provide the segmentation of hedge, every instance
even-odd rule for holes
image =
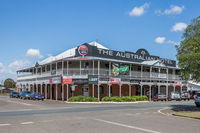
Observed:
[[[144,101],[148,100],[148,97],[146,96],[130,96],[132,97],[128,96],[119,97],[115,96],[117,97],[104,97],[103,96],[102,101],[106,101],[119,102],[131,102],[140,101]]]
[[[94,97],[80,96],[75,96],[68,99],[69,102],[98,102],[99,100],[98,99]]]

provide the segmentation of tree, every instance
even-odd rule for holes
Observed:
[[[10,78],[9,78],[5,80],[4,83],[4,87],[7,88],[15,88],[16,86],[16,84],[14,80]]]
[[[177,58],[179,62],[179,66],[182,70],[182,78],[186,80],[191,79],[198,82],[200,81],[200,16],[192,20],[191,23],[186,29],[183,34],[183,42],[182,40],[179,46],[177,46]]]

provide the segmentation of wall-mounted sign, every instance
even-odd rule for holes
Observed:
[[[63,76],[62,80],[62,84],[72,84],[72,77],[70,76],[66,77],[68,76]]]
[[[54,78],[50,78],[49,81],[50,84],[60,84],[61,82],[61,77],[52,77]]]
[[[111,84],[120,84],[121,82],[121,78],[111,78],[109,79],[110,83]]]
[[[79,54],[83,56],[87,55],[88,51],[88,47],[85,45],[80,45],[78,49]]]
[[[88,79],[73,79],[73,84],[88,84]]]
[[[157,56],[150,55],[148,51],[144,49],[140,49],[135,52],[130,52],[126,51],[124,52],[111,50],[99,48],[95,47],[97,46],[92,46],[86,43],[80,46],[76,49],[76,57],[84,56],[84,55],[96,57],[105,58],[120,60],[134,62],[139,62],[155,60],[159,60],[164,64],[167,66],[171,66],[176,67],[176,61],[167,59],[159,58],[161,57]]]
[[[88,83],[91,84],[98,84],[98,75],[88,75]]]

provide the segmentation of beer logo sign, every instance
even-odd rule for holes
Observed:
[[[79,54],[83,56],[87,55],[88,51],[88,47],[84,45],[80,45],[82,46],[79,46],[78,50]]]

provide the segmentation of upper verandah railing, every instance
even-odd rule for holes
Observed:
[[[24,79],[38,78],[42,77],[46,77],[60,75],[68,76],[85,75],[96,75],[109,76],[113,76],[112,71],[108,69],[102,69],[102,68],[98,70],[98,69],[85,68],[79,69],[81,68],[67,68],[69,69],[63,68],[65,69],[57,69],[57,71],[55,70],[43,72],[32,74],[33,73],[28,73],[21,75],[17,75],[17,79],[19,80]],[[131,70],[126,73],[126,75],[118,75],[120,76],[124,76],[132,78],[145,79],[160,79],[177,80],[181,80],[180,75],[172,74],[163,73],[155,72],[147,72],[137,71]]]

